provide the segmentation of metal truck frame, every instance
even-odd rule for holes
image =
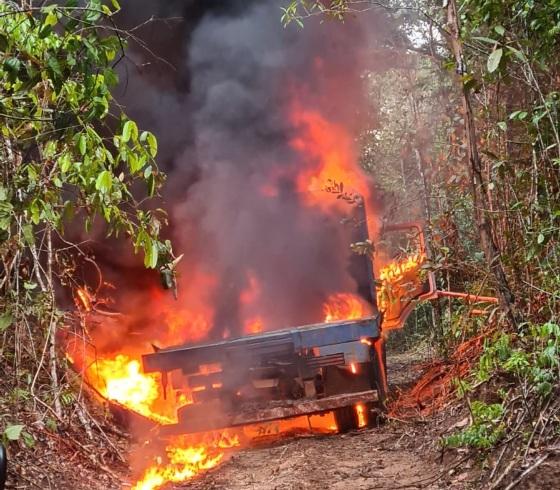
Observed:
[[[384,410],[387,393],[387,383],[383,342],[381,336],[381,317],[376,307],[375,288],[371,259],[367,254],[360,257],[366,270],[368,285],[362,295],[368,295],[374,312],[370,317],[354,320],[332,322],[302,326],[219,341],[165,348],[143,356],[143,368],[146,373],[160,372],[165,391],[170,381],[174,388],[189,387],[194,402],[180,407],[177,414],[178,423],[161,427],[162,432],[167,434],[192,433],[265,422],[297,416],[319,414],[333,411],[339,432],[358,428],[357,404],[363,404],[366,423],[375,424],[377,415]],[[354,220],[360,230],[362,240],[367,237],[367,223],[363,203],[358,200]]]

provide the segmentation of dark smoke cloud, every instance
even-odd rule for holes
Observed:
[[[126,0],[120,22],[125,29],[137,26],[152,16],[159,19],[135,31],[151,51],[133,45],[130,60],[121,66],[121,86],[116,96],[133,118],[158,136],[160,147],[159,163],[169,176],[162,198],[170,213],[170,231],[176,253],[186,253],[181,268],[179,305],[190,305],[198,294],[214,307],[214,337],[239,333],[244,307],[239,301],[240,292],[249,287],[249,271],[257,277],[261,287],[257,314],[267,320],[267,329],[320,320],[321,305],[329,293],[340,291],[357,292],[358,286],[340,252],[348,251],[348,235],[337,219],[302,204],[303,196],[296,192],[294,180],[303,165],[308,165],[289,143],[301,130],[289,119],[295,103],[305,103],[305,108],[318,109],[327,120],[343,125],[357,135],[364,109],[360,76],[365,67],[369,38],[377,36],[386,28],[380,14],[322,27],[316,19],[308,21],[304,29],[281,27],[279,2],[239,1],[174,1]],[[141,295],[149,281],[142,272],[113,275],[135,311],[141,311],[146,324],[153,320],[142,306],[150,300]],[[274,199],[260,192],[273,175],[279,175],[278,194]],[[199,283],[199,276],[209,272],[217,276],[218,287],[209,292]],[[131,264],[130,260],[119,256],[119,265]],[[135,291],[136,297],[130,301],[130,291]]]

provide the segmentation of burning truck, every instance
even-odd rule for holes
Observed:
[[[400,326],[417,298],[428,297],[434,290],[430,274],[421,272],[426,253],[419,226],[379,226],[370,184],[357,164],[350,135],[344,128],[325,119],[317,111],[295,111],[293,125],[301,129],[290,143],[291,153],[302,158],[282,169],[264,167],[264,175],[246,193],[233,186],[221,187],[213,199],[207,201],[208,187],[196,184],[204,198],[189,205],[190,214],[179,214],[183,228],[196,231],[186,246],[180,268],[179,300],[134,274],[122,274],[131,282],[110,295],[123,295],[116,312],[111,299],[102,298],[105,281],[100,277],[97,289],[83,285],[75,293],[80,325],[66,343],[67,359],[101,401],[127,422],[140,441],[165,441],[165,456],[153,445],[154,452],[134,490],[158,488],[166,482],[181,482],[220,463],[226,448],[242,444],[236,435],[258,427],[285,427],[296,420],[328,432],[343,431],[375,424],[388,396],[383,331]]]
[[[355,274],[361,284],[361,298],[368,306],[340,315],[327,313],[323,323],[291,327],[216,341],[171,346],[142,356],[143,372],[159,374],[165,396],[184,396],[190,393],[190,401],[177,409],[176,423],[163,426],[161,433],[166,435],[203,432],[255,424],[294,417],[333,413],[338,431],[343,432],[367,425],[373,425],[384,410],[387,393],[386,359],[382,333],[384,322],[390,328],[400,327],[410,312],[413,298],[430,296],[434,280],[421,280],[418,272],[424,256],[424,242],[421,228],[413,224],[389,227],[384,231],[391,232],[413,229],[419,242],[420,251],[401,264],[397,262],[383,270],[385,289],[375,286],[372,251],[359,251],[350,258]],[[370,244],[365,208],[362,197],[353,196],[353,205],[349,249]],[[404,284],[407,291],[391,298],[387,297]],[[391,281],[393,290],[387,289]],[[408,272],[408,282],[403,279]],[[378,307],[378,295],[382,308]]]

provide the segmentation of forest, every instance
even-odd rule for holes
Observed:
[[[269,0],[265,1],[3,0],[0,7],[0,489],[250,489],[381,488],[475,489],[558,488],[560,479],[560,0]],[[246,395],[235,383],[243,372],[255,372],[252,352],[197,364],[195,374],[187,372],[188,358],[172,368],[151,368],[172,348],[264,336],[304,325],[359,327],[368,318],[378,330],[355,340],[338,367],[324,367],[334,347],[307,347],[298,351],[298,373],[290,382],[285,358],[259,365],[259,379],[251,381],[250,404],[265,390],[275,403],[289,392],[291,407],[314,398],[315,408],[233,427],[218,424],[224,408],[209,410],[202,392],[220,391],[220,398]],[[345,412],[327,400],[366,392],[352,384],[372,362],[366,389],[377,389],[377,405],[359,401]],[[209,429],[172,433],[165,426],[180,426],[186,411],[207,421]],[[346,379],[345,389],[330,391],[326,371]],[[312,356],[316,375],[302,374],[302,365]],[[385,237],[406,227],[405,241]]]

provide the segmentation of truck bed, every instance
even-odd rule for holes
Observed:
[[[380,335],[379,322],[379,315],[356,320],[336,321],[278,330],[218,341],[193,344],[186,344],[163,349],[153,353],[142,356],[144,372],[164,372],[180,369],[186,373],[196,372],[200,364],[220,363],[240,355],[253,355],[262,356],[288,350],[292,353],[300,353],[305,350],[358,341],[363,338],[377,339]]]
[[[182,345],[164,349],[142,356],[145,373],[160,372],[165,388],[169,382],[174,389],[190,393],[193,402],[177,408],[178,423],[161,427],[162,432],[167,434],[190,433],[244,425],[303,415],[318,414],[362,403],[373,403],[381,399],[368,374],[374,354],[371,345],[380,337],[379,315],[366,318],[308,325],[218,341]]]

